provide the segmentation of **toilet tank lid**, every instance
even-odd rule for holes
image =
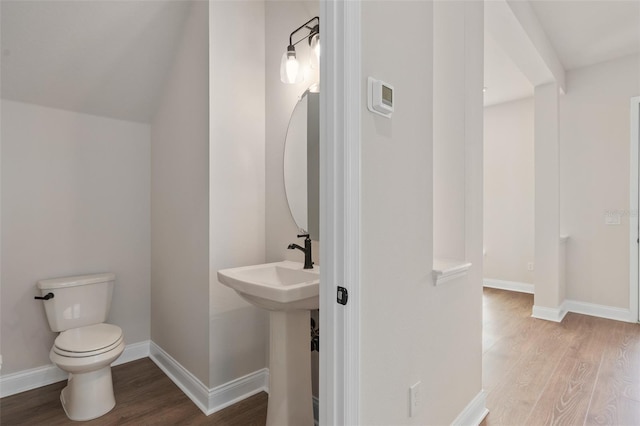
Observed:
[[[77,276],[56,278],[54,279],[41,280],[37,282],[37,287],[42,290],[49,289],[57,289],[69,287],[113,281],[115,280],[115,273],[102,273],[100,274],[83,275]]]

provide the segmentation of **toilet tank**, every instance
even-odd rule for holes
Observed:
[[[51,293],[55,296],[43,302],[47,318],[51,329],[56,332],[105,322],[109,313],[115,277],[114,273],[104,273],[100,274],[87,275],[50,279],[38,281],[37,286],[43,296]]]

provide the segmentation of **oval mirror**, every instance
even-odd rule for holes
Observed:
[[[309,233],[312,240],[318,240],[319,236],[319,94],[307,90],[296,105],[291,116],[286,136],[284,154],[284,180],[286,195],[291,214],[298,228],[304,233]]]

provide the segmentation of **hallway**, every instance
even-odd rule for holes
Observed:
[[[570,313],[561,324],[530,318],[534,295],[485,288],[483,296],[483,386],[487,394],[487,407],[491,410],[482,425],[533,425],[552,424],[575,425],[640,425],[640,325],[620,322]]]

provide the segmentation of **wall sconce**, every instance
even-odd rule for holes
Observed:
[[[303,40],[308,40],[309,45],[313,53],[311,56],[311,65],[314,69],[319,62],[320,51],[319,28],[319,17],[316,16],[305,23],[290,34],[289,43],[287,50],[282,57],[280,70],[281,82],[290,84],[299,83],[304,80],[304,73],[300,68],[299,60],[297,60],[295,46]],[[292,41],[294,34],[303,30],[309,30],[308,34],[294,43]],[[315,24],[311,24],[315,21]]]

